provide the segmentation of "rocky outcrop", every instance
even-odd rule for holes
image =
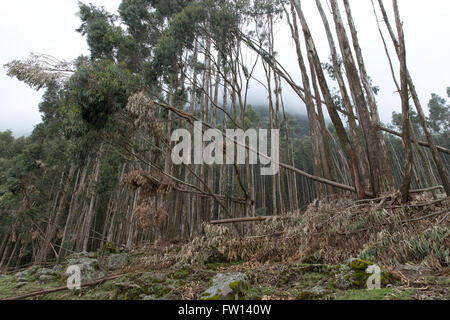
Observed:
[[[130,261],[130,257],[128,253],[122,252],[122,253],[106,255],[101,258],[100,258],[99,262],[102,269],[104,269],[108,271],[113,271],[121,269],[128,265]]]
[[[45,276],[53,276],[55,277],[59,274],[54,269],[42,268],[37,271],[36,274],[38,277]]]
[[[202,300],[237,300],[241,294],[245,293],[246,290],[248,290],[248,280],[246,275],[242,273],[232,273],[230,274],[219,274],[214,277],[212,286],[203,293],[200,298]]]
[[[106,273],[101,270],[99,262],[97,259],[92,258],[92,256],[86,253],[81,254],[77,254],[72,256],[67,259],[68,268],[70,266],[77,266],[80,268],[81,276],[81,282],[84,283],[99,279],[100,279],[106,276]],[[68,275],[67,270],[64,274],[64,279],[68,278],[70,275],[69,273]]]
[[[30,268],[16,273],[14,276],[15,280],[18,282],[28,282],[36,273],[40,268],[39,266],[34,266]]]

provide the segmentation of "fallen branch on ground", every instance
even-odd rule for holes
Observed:
[[[52,289],[44,290],[15,297],[11,298],[3,299],[6,300],[23,300],[25,299],[48,294],[53,293],[69,290],[70,289],[66,286],[64,287],[54,288]],[[123,274],[104,278],[91,282],[83,284],[81,284],[81,288],[88,287],[104,283],[104,282],[117,279],[132,274],[130,273],[126,274]]]

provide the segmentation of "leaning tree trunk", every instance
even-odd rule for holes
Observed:
[[[346,160],[352,169],[353,180],[357,194],[362,200],[365,196],[365,192],[362,184],[357,160],[350,142],[347,135],[345,128],[339,115],[331,95],[322,67],[317,51],[304,15],[298,0],[292,0],[302,25],[304,35],[308,50],[311,54],[319,84],[325,99],[325,102],[329,112],[330,117],[334,125],[341,144],[345,151]]]
[[[362,87],[361,82],[351,50],[350,44],[347,35],[340,13],[340,9],[336,0],[332,0],[330,1],[338,39],[349,84],[350,89],[355,101],[358,112],[360,124],[363,130],[366,141],[366,149],[368,157],[371,183],[374,196],[377,196],[381,194],[383,190],[382,183],[383,176],[381,171],[377,152],[378,153],[381,148],[377,135],[378,128],[375,127],[371,119]]]
[[[408,69],[406,68],[406,73],[408,85],[410,92],[418,113],[420,120],[422,126],[426,135],[431,152],[438,171],[447,196],[450,195],[450,182],[448,176],[448,172],[441,156],[436,145],[427,121],[411,76]],[[397,55],[401,60],[400,44],[396,37],[390,22],[382,0],[378,0],[379,5],[383,16],[384,21],[388,30],[395,47]]]
[[[365,188],[370,188],[370,182],[369,171],[365,154],[363,150],[355,117],[352,104],[345,83],[340,64],[339,65],[337,50],[335,44],[328,21],[322,6],[320,0],[316,0],[316,4],[323,21],[331,52],[331,57],[336,78],[341,92],[342,100],[348,114],[348,119],[351,137],[355,150],[355,152],[359,160],[359,164]]]
[[[396,0],[393,0],[396,21],[399,40],[399,51],[400,67],[401,89],[402,114],[403,118],[402,124],[403,128],[403,143],[405,150],[405,165],[404,176],[400,190],[402,198],[402,202],[405,203],[409,201],[409,192],[411,183],[412,163],[413,158],[411,138],[410,112],[409,107],[409,97],[407,71],[406,54],[405,42],[402,23],[400,20],[398,9],[398,4]]]
[[[356,28],[353,19],[350,6],[348,0],[344,0],[344,4],[352,37],[355,52],[358,63],[362,81],[366,94],[371,113],[371,120],[378,139],[380,148],[378,158],[380,169],[386,185],[386,189],[390,190],[394,189],[395,185],[392,168],[383,134],[379,128],[380,121],[377,104],[374,91],[370,82],[367,72],[358,37]]]

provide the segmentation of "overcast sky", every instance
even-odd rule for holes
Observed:
[[[79,18],[75,15],[78,10],[77,0],[17,0],[13,1],[0,1],[0,66],[14,59],[26,59],[30,52],[46,53],[62,59],[71,60],[82,54],[87,54],[88,50],[84,38],[74,30],[80,26]],[[414,79],[423,104],[426,105],[432,93],[437,93],[445,97],[446,87],[450,85],[449,33],[450,29],[450,0],[400,0],[401,12],[405,25],[409,69]],[[378,98],[380,114],[383,122],[390,121],[392,111],[400,111],[400,103],[394,87],[382,44],[380,40],[370,0],[351,0],[352,9],[368,71],[375,84],[382,88]],[[7,78],[5,68],[0,68],[0,132],[10,129],[18,136],[30,133],[41,120],[38,107],[43,92],[35,92],[15,79]],[[288,27],[278,27],[276,38],[276,49],[280,54],[280,61],[293,75],[300,84],[300,77],[296,65],[296,58]],[[329,54],[326,38],[313,0],[304,0],[304,9],[311,28],[322,59],[326,60]],[[251,87],[250,102],[254,104],[265,104],[267,95],[261,87],[255,84]],[[302,110],[301,104],[291,91],[285,88],[285,102],[291,109]],[[92,4],[105,6],[111,13],[116,10],[121,0],[90,0]],[[386,6],[390,7],[390,1],[385,1]],[[257,77],[263,77],[260,70]]]

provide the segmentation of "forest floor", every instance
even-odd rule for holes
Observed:
[[[391,195],[383,199],[370,202],[324,201],[311,204],[307,210],[251,225],[254,229],[251,237],[237,237],[229,227],[205,225],[202,234],[189,243],[153,243],[128,251],[122,251],[109,247],[98,252],[77,254],[79,261],[96,264],[90,270],[95,276],[81,290],[67,291],[64,271],[72,263],[68,260],[52,269],[29,269],[22,273],[0,274],[0,299],[79,300],[193,300],[205,298],[204,292],[214,286],[215,278],[220,274],[245,276],[245,286],[232,297],[245,300],[450,300],[450,257],[449,198],[431,199],[425,196],[418,198],[406,207],[395,203],[396,197]],[[383,273],[381,289],[368,290],[366,268],[373,264],[379,265]],[[114,257],[120,258],[126,256],[126,262],[114,270],[102,267],[101,261]]]
[[[446,300],[450,299],[450,275],[442,273],[429,273],[425,275],[412,274],[402,276],[401,280],[393,283],[384,288],[371,290],[364,288],[350,288],[346,290],[339,289],[334,286],[334,274],[335,266],[294,262],[290,264],[280,263],[271,263],[261,264],[236,262],[232,263],[212,263],[194,267],[172,267],[167,269],[141,270],[138,263],[146,254],[142,252],[136,252],[131,255],[131,264],[126,268],[107,275],[108,277],[123,274],[123,276],[74,291],[65,290],[52,293],[42,293],[28,299],[47,300],[156,300],[160,299],[169,300],[196,300],[201,298],[202,293],[210,287],[213,278],[219,273],[223,274],[240,272],[248,276],[249,282],[248,288],[240,294],[239,299],[246,300]],[[42,292],[56,288],[65,287],[65,282],[62,278],[43,285],[37,278],[32,279],[25,285],[17,287],[18,282],[13,275],[1,275],[0,280],[0,299],[9,299],[36,292]],[[321,287],[319,291],[313,290]]]

